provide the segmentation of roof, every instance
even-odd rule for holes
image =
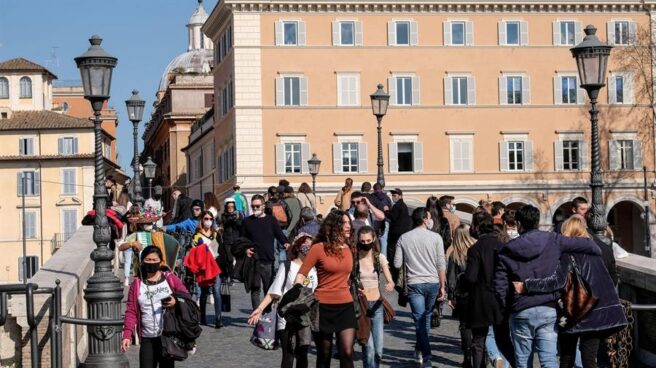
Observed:
[[[167,65],[161,77],[158,91],[163,92],[168,88],[170,81],[170,75],[177,73],[209,73],[211,70],[210,65],[213,61],[213,51],[209,49],[196,49],[194,50],[188,51],[177,56]]]
[[[190,19],[188,23],[188,25],[194,25],[199,24],[201,25],[207,20],[208,16],[202,4],[202,0],[199,0],[198,5],[195,11]]]
[[[13,112],[11,118],[7,119],[0,119],[0,131],[14,130],[51,129],[92,129],[95,125],[89,120],[65,115],[50,111],[20,111],[18,112]]]
[[[47,160],[62,160],[85,159],[94,159],[95,157],[94,153],[84,153],[86,154],[63,155],[20,155],[0,156],[0,161],[13,161],[36,160],[40,161]]]
[[[21,57],[12,59],[0,62],[0,71],[21,72],[40,72],[51,75],[54,79],[58,78],[54,74],[44,67]]]

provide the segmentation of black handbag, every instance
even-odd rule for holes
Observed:
[[[407,276],[407,268],[405,264],[405,260],[403,258],[402,265],[399,271],[398,279],[396,289],[398,293],[398,302],[397,304],[401,307],[406,307],[408,303],[408,299]]]
[[[230,287],[226,279],[226,282],[222,283],[220,288],[221,304],[221,308],[222,312],[231,312],[231,300]]]
[[[176,336],[168,335],[161,335],[162,351],[162,357],[166,359],[177,361],[183,361],[188,358],[187,344],[185,343]]]

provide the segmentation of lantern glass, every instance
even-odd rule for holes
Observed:
[[[311,175],[317,175],[319,172],[321,162],[316,155],[317,154],[313,154],[312,158],[308,160],[308,168]]]
[[[383,85],[379,84],[376,91],[370,95],[372,107],[372,112],[375,116],[380,117],[384,116],[387,111],[390,96],[383,91]]]
[[[131,98],[125,101],[128,113],[129,120],[133,122],[137,122],[142,120],[144,111],[145,101],[140,99],[139,95],[137,90],[133,90]]]
[[[147,161],[143,165],[144,171],[144,175],[146,179],[153,179],[155,176],[156,166],[157,165],[153,162],[151,157],[148,157]]]
[[[110,95],[112,72],[117,63],[117,59],[109,54],[100,46],[102,39],[98,36],[93,35],[88,41],[92,44],[85,53],[75,59],[77,66],[80,71],[85,97],[88,99],[108,99]]]

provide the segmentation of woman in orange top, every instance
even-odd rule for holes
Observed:
[[[346,212],[339,210],[333,210],[325,218],[315,239],[315,244],[306,257],[295,280],[295,284],[301,284],[312,268],[316,268],[318,279],[318,285],[314,293],[319,302],[319,312],[318,331],[313,331],[314,340],[317,350],[317,360],[316,367],[330,367],[333,335],[337,335],[338,347],[340,359],[340,367],[345,368],[354,367],[353,358],[353,348],[357,323],[355,316],[354,301],[349,289],[349,278],[353,268],[353,250],[351,244],[351,221]]]

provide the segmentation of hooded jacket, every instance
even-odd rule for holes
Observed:
[[[578,253],[596,255],[601,255],[600,249],[592,240],[585,238],[575,238],[565,237],[556,233],[537,230],[530,230],[522,234],[505,245],[500,251],[494,278],[494,289],[502,310],[513,313],[537,306],[556,306],[556,302],[560,296],[559,291],[541,294],[527,294],[515,295],[512,291],[512,281],[547,278],[555,273],[563,253]]]
[[[190,217],[180,222],[172,224],[166,225],[166,233],[175,232],[181,233],[184,232],[195,233],[198,225],[199,220],[192,217]]]

